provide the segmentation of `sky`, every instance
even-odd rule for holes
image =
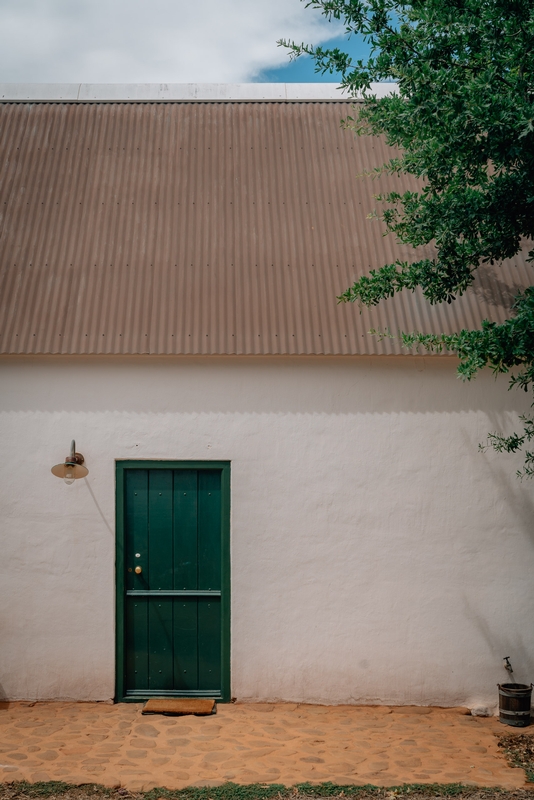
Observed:
[[[120,83],[293,82],[338,81],[339,75],[321,75],[314,72],[312,60],[304,57],[290,64],[286,50],[277,46],[277,39],[284,38],[302,42],[342,47],[358,57],[366,53],[367,48],[361,40],[345,38],[341,24],[330,23],[300,0],[0,0],[0,82],[81,83]]]

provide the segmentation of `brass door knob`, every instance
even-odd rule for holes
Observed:
[[[136,566],[134,571],[135,571],[136,574],[139,575],[142,573],[142,569],[141,566]]]

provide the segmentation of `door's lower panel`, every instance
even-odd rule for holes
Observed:
[[[126,696],[198,696],[221,697],[221,689],[213,690],[214,686],[221,686],[221,597],[192,596],[166,597],[156,593],[137,597],[127,596],[125,606],[126,663],[125,676]]]

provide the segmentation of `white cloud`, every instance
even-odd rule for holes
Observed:
[[[262,69],[286,63],[288,56],[275,42],[281,37],[317,43],[333,37],[340,30],[298,0],[0,0],[0,82],[243,82],[252,79]]]

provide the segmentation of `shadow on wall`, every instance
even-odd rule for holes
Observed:
[[[502,626],[496,626],[492,628],[487,618],[483,617],[473,606],[464,592],[462,598],[465,616],[479,633],[488,646],[488,659],[492,660],[495,665],[496,682],[505,683],[510,681],[510,677],[504,668],[504,656],[509,655],[514,669],[514,680],[529,685],[534,677],[534,659],[531,649],[526,647],[523,641],[517,634],[517,625],[510,625],[509,630],[514,631],[514,635],[509,635]],[[497,690],[495,686],[496,702],[498,701]],[[514,613],[511,608],[510,614]]]
[[[511,624],[496,623],[491,615],[484,615],[484,604],[476,606],[464,591],[461,596],[464,615],[487,645],[488,658],[495,666],[495,682],[505,683],[511,679],[504,669],[503,657],[509,655],[514,666],[515,680],[528,684],[534,679],[534,658],[531,645],[530,629],[526,629],[523,636],[513,618],[517,612],[522,619],[528,616],[523,608],[517,606],[530,601],[519,583],[514,584],[514,572],[513,567],[510,571],[510,583],[507,587],[496,600],[502,609],[504,618]],[[510,541],[512,564],[514,560],[514,537],[523,535],[534,548],[534,530],[532,524],[534,513],[534,497],[527,491],[530,479],[519,480],[514,470],[522,466],[522,455],[495,454],[492,450],[482,453],[474,448],[472,438],[464,433],[466,454],[475,468],[475,460],[482,461],[481,478],[491,486],[500,487],[495,502],[509,506],[504,516],[511,527],[502,531],[503,539],[512,533]],[[507,435],[511,432],[509,420],[504,415],[493,412],[488,415],[488,432],[501,432]],[[517,563],[517,581],[524,580],[524,570]],[[500,572],[503,563],[495,561],[495,570]],[[499,702],[495,685],[496,698],[494,702]]]
[[[461,433],[464,446],[462,451],[464,459],[469,459],[469,472],[473,475],[478,475],[482,485],[498,488],[493,497],[493,502],[507,507],[504,517],[512,527],[514,535],[520,531],[534,549],[534,529],[531,522],[534,517],[534,497],[531,490],[534,486],[534,479],[527,478],[520,480],[515,471],[523,467],[523,457],[521,453],[515,454],[495,453],[491,448],[484,452],[480,451],[478,444],[486,445],[487,433],[494,432],[509,435],[513,429],[509,413],[487,412],[485,427],[478,443],[472,432],[462,428]],[[516,647],[512,642],[508,645],[505,639],[499,646],[503,651],[502,656],[507,655],[504,650],[508,649],[515,653]],[[495,646],[495,637],[489,637],[489,629],[486,629],[488,633],[487,643]],[[518,420],[514,427],[518,430],[521,423]],[[534,661],[532,665],[532,675],[534,679]],[[503,537],[507,536],[508,530],[502,532]],[[477,616],[472,608],[472,619]],[[487,512],[491,514],[493,509],[487,508]]]
[[[506,375],[496,380],[488,370],[470,383],[461,383],[456,376],[456,359],[449,357],[398,356],[394,357],[228,357],[224,358],[98,357],[73,358],[63,357],[0,359],[3,386],[1,411],[80,412],[123,412],[147,414],[186,413],[198,414],[225,413],[339,414],[452,413],[481,410],[486,413],[525,412],[529,406],[524,393],[509,391]]]
[[[93,501],[96,508],[105,526],[113,538],[115,537],[115,531],[107,520],[97,499],[89,481],[86,476],[83,480]]]
[[[523,467],[523,455],[519,453],[514,455],[504,453],[496,454],[491,448],[485,453],[473,450],[472,440],[466,438],[466,447],[468,443],[472,457],[476,455],[484,460],[489,479],[494,486],[500,486],[504,490],[499,493],[499,502],[507,501],[512,515],[509,519],[516,517],[518,525],[528,536],[534,546],[534,530],[532,524],[534,516],[534,498],[531,493],[524,491],[529,485],[534,486],[534,478],[525,478],[521,480],[516,474],[516,470]],[[510,435],[514,429],[519,433],[521,429],[521,422],[517,421],[512,428],[509,417],[505,418],[504,412],[488,411],[488,426],[487,433],[495,432],[502,435]],[[486,435],[480,444],[486,445]],[[525,393],[517,391],[517,394],[525,395]],[[531,406],[527,403],[529,410]]]

